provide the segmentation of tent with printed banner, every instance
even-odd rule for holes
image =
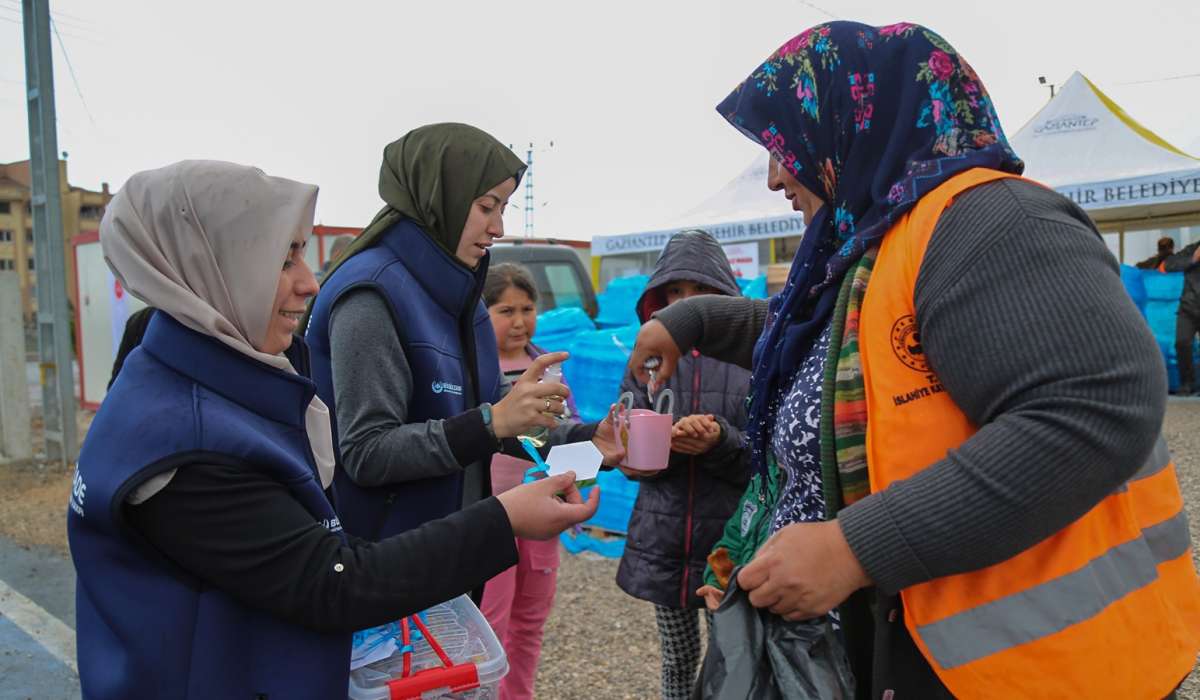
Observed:
[[[779,192],[772,192],[767,187],[769,155],[763,150],[740,174],[715,193],[682,215],[667,223],[668,227],[687,228],[699,228],[736,222],[749,222],[782,218],[801,218],[798,213],[789,211],[789,204]]]
[[[1200,160],[1173,146],[1130,116],[1082,74],[1075,72],[1054,98],[1013,137],[1012,146],[1027,164],[1025,175],[1066,195],[1087,212],[1103,233],[1111,251],[1123,263],[1131,263],[1155,253],[1155,239],[1175,228],[1190,227],[1193,241],[1200,221]],[[1122,266],[1122,280],[1158,340],[1168,371],[1168,385],[1173,389],[1179,384],[1174,344],[1175,315],[1183,282],[1182,274],[1137,269],[1127,264]],[[1177,236],[1176,243],[1187,244]]]
[[[1116,233],[1114,254],[1125,262],[1125,232],[1200,225],[1200,160],[1183,152],[1138,122],[1082,74],[1076,71],[1057,93],[1010,141],[1027,166],[1025,175],[1068,196],[1086,211],[1103,233]]]
[[[710,233],[726,248],[736,272],[747,278],[757,277],[767,264],[774,262],[775,249],[765,243],[757,247],[754,242],[804,234],[803,215],[790,209],[788,202],[778,193],[767,189],[768,153],[762,152],[736,177],[719,190],[683,214],[656,227],[623,234],[593,236],[591,252],[594,260],[615,256],[632,258],[626,265],[600,266],[599,287],[604,288],[612,277],[649,273],[657,254],[674,234],[687,229],[701,229]],[[742,259],[741,266],[731,259],[735,256]],[[632,259],[643,254],[645,259]]]

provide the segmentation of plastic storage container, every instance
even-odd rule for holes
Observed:
[[[390,653],[350,672],[349,700],[493,700],[498,696],[498,683],[508,671],[508,663],[502,647],[486,619],[468,596],[464,595],[411,617],[355,634],[352,658],[359,658],[367,648],[376,652],[372,656],[379,656],[381,648],[390,648]],[[410,653],[403,653],[403,623],[408,625]],[[409,667],[406,675],[405,656]]]

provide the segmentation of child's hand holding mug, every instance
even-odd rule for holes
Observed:
[[[697,414],[681,418],[673,427],[671,449],[676,452],[693,456],[704,454],[711,450],[719,443],[721,436],[721,427],[712,414]]]

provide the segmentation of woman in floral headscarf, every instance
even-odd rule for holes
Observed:
[[[717,108],[730,123],[773,155],[768,185],[804,213],[808,227],[783,291],[768,302],[720,298],[686,300],[660,312],[641,331],[629,366],[639,369],[646,357],[662,357],[659,377],[670,374],[682,349],[753,367],[748,438],[756,473],[722,551],[714,552],[712,581],[727,588],[722,606],[748,593],[749,603],[795,621],[820,616],[838,607],[861,697],[1165,697],[1188,674],[1200,645],[1200,599],[1174,473],[1159,435],[1164,407],[1164,372],[1153,338],[1123,290],[1116,266],[1086,215],[1064,197],[1018,176],[1024,167],[1008,145],[987,92],[967,61],[939,35],[913,23],[882,27],[838,21],[806,30],[773,53]],[[875,605],[852,593],[874,585]],[[714,586],[702,591],[714,603],[722,593]]]

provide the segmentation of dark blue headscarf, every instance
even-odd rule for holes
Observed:
[[[1020,174],[1024,165],[1008,145],[990,98],[973,69],[944,39],[922,26],[904,23],[878,28],[851,22],[833,22],[808,29],[781,46],[716,108],[731,124],[768,150],[777,162],[826,203],[808,224],[783,291],[771,300],[768,325],[755,348],[748,433],[755,469],[765,471],[767,442],[773,419],[770,408],[783,383],[797,370],[831,317],[840,283],[849,268],[925,195],[955,175],[979,166]]]

